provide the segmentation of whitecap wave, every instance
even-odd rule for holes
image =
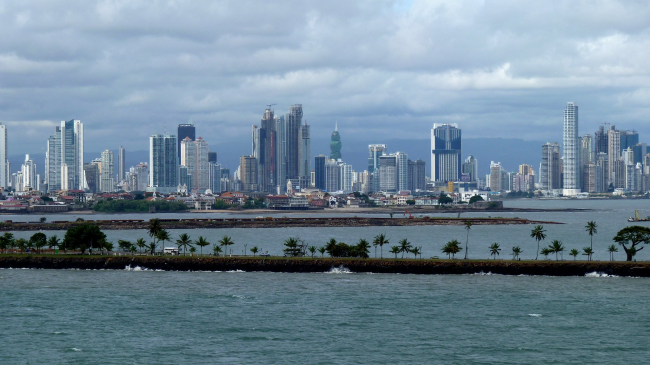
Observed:
[[[75,352],[81,352],[82,350],[78,348],[73,347],[73,348],[68,349]]]
[[[543,314],[531,313],[533,314],[528,314],[528,316],[535,317],[541,317],[542,315]]]
[[[232,273],[243,273],[246,271],[241,270],[237,269],[239,270],[231,270],[225,272]]]
[[[132,267],[131,265],[127,265],[124,270],[127,271],[138,271],[136,272],[143,271],[149,271],[149,269],[140,267],[141,266],[136,266]]]
[[[588,277],[619,277],[616,275],[611,275],[601,272],[590,272],[592,273],[587,273],[583,276]]]
[[[350,268],[348,268],[342,265],[338,266],[340,267],[333,267],[328,271],[324,273],[329,274],[349,274],[354,273],[348,269]]]

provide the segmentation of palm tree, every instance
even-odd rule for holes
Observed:
[[[150,254],[153,255],[154,255],[156,247],[157,247],[156,242],[155,240],[151,242],[147,247],[150,251]]]
[[[233,242],[230,236],[224,235],[220,241],[219,239],[219,244],[220,242],[221,246],[224,246],[224,251],[226,256],[228,253],[227,249],[228,247],[226,246],[232,245],[234,244],[234,240]]]
[[[150,221],[148,231],[149,236],[154,240],[154,250],[155,248],[155,244],[159,233],[162,229],[161,223],[160,223],[159,219],[155,218],[151,220]],[[152,250],[152,255],[154,252],[152,248]]]
[[[314,258],[314,254],[315,254],[317,248],[315,246],[312,246],[308,247],[308,250],[311,254],[311,258]]]
[[[384,234],[380,234],[376,236],[373,241],[373,245],[378,246],[380,246],[380,258],[384,259],[383,258],[383,245],[387,244],[390,242],[389,241]]]
[[[399,250],[402,254],[402,258],[404,258],[404,253],[410,253],[413,247],[409,241],[405,238],[399,241]]]
[[[460,242],[455,239],[450,241],[443,247],[442,252],[446,254],[448,254],[448,258],[452,258],[450,256],[456,257],[454,256],[463,249],[460,246]]]
[[[15,244],[14,236],[13,234],[9,232],[5,232],[2,237],[3,245],[5,245],[4,251],[5,253],[7,252],[7,248],[13,248]]]
[[[58,247],[60,243],[60,241],[56,235],[54,235],[50,237],[47,242],[49,248],[51,249],[54,247]]]
[[[421,251],[419,247],[415,247],[411,249],[410,248],[410,252],[414,254],[416,259],[417,259],[417,255],[421,254]]]
[[[541,249],[540,253],[543,255],[544,255],[545,259],[548,259],[548,255],[553,252],[550,248],[546,247],[545,247]]]
[[[259,248],[256,246],[252,247],[250,250],[253,254],[255,258],[256,253],[259,252]]]
[[[398,246],[391,246],[391,250],[388,252],[395,254],[395,259],[397,259],[397,254],[400,253],[400,247]]]
[[[219,256],[219,253],[224,251],[222,249],[218,244],[215,244],[213,247],[213,252],[215,256]]]
[[[336,239],[332,238],[330,238],[326,243],[326,244],[324,247],[325,251],[329,253],[330,255],[330,257],[334,257],[334,253],[336,252],[337,243]]]
[[[537,260],[540,252],[540,241],[545,239],[546,238],[545,231],[542,225],[537,225],[531,232],[530,236],[536,240],[538,244],[538,247],[536,256],[535,260]]]
[[[360,239],[357,244],[354,248],[354,250],[358,256],[358,257],[365,258],[363,259],[370,257],[368,256],[370,245],[370,244],[367,240],[363,239]]]
[[[194,246],[190,246],[190,249],[189,250],[191,254],[192,257],[194,252],[195,253],[196,252],[196,248]]]
[[[202,255],[202,247],[204,247],[210,245],[210,241],[209,243],[204,237],[200,236],[199,236],[198,240],[194,242],[196,245],[200,246],[200,255]]]
[[[191,240],[190,236],[186,233],[182,233],[176,241],[179,251],[183,249],[184,255],[185,255],[187,247],[189,246],[192,241]]]
[[[323,258],[325,251],[326,253],[326,248],[324,247],[320,247],[316,250],[320,253],[321,253],[321,257]]]
[[[494,259],[496,259],[496,255],[499,255],[499,251],[501,250],[499,244],[495,242],[489,247],[491,256],[494,256]]]
[[[136,246],[140,249],[140,253],[142,253],[142,247],[143,249],[146,245],[146,241],[142,238],[138,238],[135,243]]]
[[[512,248],[513,261],[514,260],[516,260],[522,252],[523,252],[519,246],[516,246]]]
[[[610,261],[614,261],[613,257],[613,253],[618,252],[618,248],[613,244],[608,247],[607,252],[611,253],[610,254]]]
[[[466,220],[464,224],[467,231],[467,235],[465,251],[465,259],[469,258],[468,257],[468,242],[469,232],[471,228],[472,224],[470,220]]]
[[[166,229],[161,229],[156,236],[156,238],[160,241],[162,241],[161,251],[161,255],[164,253],[164,249],[165,241],[167,241],[171,239],[171,237],[169,233]]]
[[[583,250],[583,255],[586,255],[588,257],[588,261],[591,261],[591,259],[593,255],[594,252],[591,247],[584,247]]]
[[[590,246],[593,251],[593,235],[597,233],[597,225],[595,221],[589,221],[586,226],[585,225],[586,230],[590,236],[590,240],[591,242]],[[588,259],[591,260],[591,256],[590,255]]]
[[[133,244],[129,247],[129,250],[132,254],[132,258],[134,255],[134,254],[137,250],[136,246]]]
[[[572,249],[569,253],[569,255],[570,255],[574,257],[574,261],[575,261],[577,256],[579,253],[580,252],[576,249]]]
[[[558,261],[558,254],[559,252],[563,252],[565,249],[561,241],[557,240],[553,240],[551,244],[552,245],[549,245],[550,252],[556,254],[556,261]]]

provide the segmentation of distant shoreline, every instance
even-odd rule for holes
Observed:
[[[321,273],[336,270],[349,271],[353,273],[389,273],[412,274],[489,274],[544,276],[584,276],[590,274],[619,276],[624,277],[650,277],[650,262],[552,261],[548,260],[532,261],[490,260],[456,260],[388,259],[286,258],[239,257],[235,258],[225,257],[196,257],[104,256],[0,255],[0,268],[63,269],[98,270],[121,270],[130,269],[176,271],[227,271],[309,273]]]

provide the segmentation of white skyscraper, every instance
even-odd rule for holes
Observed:
[[[114,192],[115,183],[114,176],[114,156],[113,152],[107,149],[108,150],[103,151],[101,155],[100,187],[100,191],[104,193],[110,193]]]
[[[564,153],[563,159],[564,171],[564,177],[563,194],[566,196],[574,196],[580,193],[580,146],[578,134],[578,106],[571,102],[569,102],[564,112],[564,131],[563,135]]]
[[[83,167],[84,139],[83,123],[78,120],[71,120],[67,121],[62,121],[60,127],[56,127],[55,134],[48,139],[48,146],[46,152],[46,179],[48,186],[48,191],[56,191],[62,189],[85,189],[87,186],[85,179]]]
[[[120,182],[124,180],[126,175],[125,156],[125,150],[121,145],[118,150],[118,166],[117,171],[118,169],[117,176],[117,182]]]
[[[7,130],[5,125],[0,124],[0,187],[4,189],[8,188],[10,172],[8,164],[7,143]]]
[[[199,137],[194,141],[186,137],[181,143],[181,165],[186,167],[188,174],[192,176],[191,185],[187,187],[193,192],[205,192],[205,190],[210,189],[208,153],[209,151],[208,143],[200,137]]]

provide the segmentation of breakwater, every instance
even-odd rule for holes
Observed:
[[[291,218],[261,217],[263,218],[185,219],[159,219],[162,227],[166,229],[233,228],[280,228],[303,227],[357,227],[380,226],[413,226],[436,225],[462,225],[469,221],[474,225],[510,225],[533,224],[562,224],[557,222],[539,221],[520,218],[460,218],[438,217],[410,218],[341,217]],[[103,230],[121,230],[148,229],[150,222],[145,220],[113,219],[115,220],[62,221],[46,222],[0,222],[0,231],[66,230],[77,225],[87,223],[96,225]]]
[[[65,269],[98,270],[102,269],[119,270],[138,268],[153,270],[182,271],[227,271],[240,270],[250,272],[279,272],[302,273],[325,272],[338,268],[345,268],[355,273],[443,274],[466,274],[487,273],[509,275],[580,276],[595,272],[608,275],[642,277],[650,277],[650,262],[544,261],[472,260],[401,260],[387,259],[275,258],[251,257],[247,258],[213,257],[179,257],[123,256],[115,257],[95,256],[60,256],[0,255],[0,268]]]

